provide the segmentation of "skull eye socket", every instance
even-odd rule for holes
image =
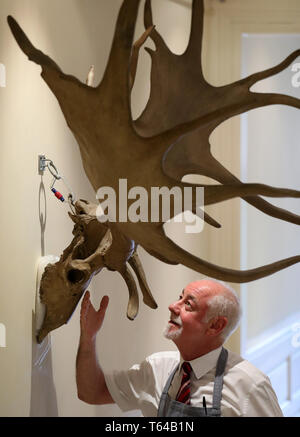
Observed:
[[[84,278],[85,277],[85,273],[83,271],[76,269],[70,269],[67,275],[68,282],[69,281],[74,284],[81,282]]]

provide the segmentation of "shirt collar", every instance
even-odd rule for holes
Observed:
[[[218,358],[221,352],[222,346],[218,347],[220,348],[215,349],[212,351],[189,362],[197,379],[199,379],[207,373],[216,366]],[[182,363],[185,361],[181,356],[180,361],[180,365],[179,369],[181,369]]]

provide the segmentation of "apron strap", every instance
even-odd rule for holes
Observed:
[[[177,372],[180,363],[179,363],[174,370],[170,375],[164,388],[160,399],[157,416],[160,417],[164,416],[164,411],[166,404],[169,389],[176,372]]]
[[[228,352],[223,346],[217,363],[215,377],[213,393],[213,408],[216,409],[221,409],[222,390],[223,386],[223,379],[227,362],[228,356]]]

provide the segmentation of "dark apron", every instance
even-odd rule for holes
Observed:
[[[217,362],[215,377],[213,392],[213,402],[212,407],[208,408],[191,406],[171,399],[168,393],[171,384],[175,374],[179,367],[179,364],[169,377],[163,390],[158,409],[157,417],[203,417],[207,416],[214,417],[221,417],[221,401],[222,395],[223,381],[228,355],[228,351],[222,347],[222,349]]]

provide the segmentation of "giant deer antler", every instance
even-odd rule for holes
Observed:
[[[110,186],[118,193],[119,179],[127,179],[128,189],[138,186],[142,187],[150,194],[152,186],[173,188],[174,184],[182,189],[196,185],[181,183],[182,175],[189,173],[200,173],[220,181],[224,185],[204,185],[204,206],[236,197],[241,197],[268,214],[299,224],[300,217],[278,208],[255,196],[260,195],[275,197],[300,197],[300,191],[272,187],[262,184],[243,184],[211,156],[208,138],[211,133],[224,120],[251,109],[276,103],[280,103],[300,108],[300,100],[283,95],[253,93],[248,90],[257,81],[279,72],[299,55],[300,51],[295,52],[278,66],[223,87],[213,87],[204,79],[201,61],[201,47],[203,20],[203,0],[194,0],[190,43],[184,55],[178,56],[171,53],[157,31],[153,27],[150,1],[146,0],[145,13],[146,28],[157,47],[157,52],[151,52],[152,61],[151,94],[145,111],[137,121],[133,123],[130,107],[130,93],[135,73],[136,51],[131,51],[139,0],[124,0],[119,13],[110,55],[102,81],[95,89],[87,86],[74,77],[63,73],[54,61],[33,46],[13,17],[8,17],[8,23],[20,47],[29,58],[42,67],[42,76],[57,98],[67,122],[79,145],[85,171],[95,191],[100,187]],[[159,259],[173,264],[180,263],[203,274],[230,282],[248,282],[266,276],[300,261],[300,255],[250,270],[238,271],[214,265],[192,255],[180,248],[164,234],[162,218],[158,223],[144,222],[123,222],[117,219],[116,226],[119,233],[135,244],[139,244],[148,252]],[[205,220],[217,227],[214,220],[206,214]],[[192,210],[196,211],[197,205],[194,195]],[[175,206],[171,203],[171,218],[175,213]]]
[[[209,125],[203,126],[181,139],[169,149],[163,163],[164,173],[178,181],[188,174],[198,174],[210,177],[224,184],[240,183],[239,179],[233,175],[213,157],[210,148],[209,137],[216,128],[227,119],[251,109],[274,104],[282,104],[300,108],[300,100],[293,97],[279,94],[256,93],[248,91],[256,82],[276,74],[288,67],[300,54],[300,50],[295,51],[276,67],[252,75],[229,85],[218,87],[213,86],[205,80],[202,68],[202,50],[204,7],[203,0],[193,0],[191,31],[188,47],[183,55],[176,55],[171,52],[157,30],[153,30],[150,35],[156,46],[156,51],[146,49],[151,56],[152,61],[151,84],[151,94],[145,109],[135,124],[137,131],[143,136],[151,136],[182,123],[218,109],[224,106],[224,111],[217,116]],[[247,197],[243,199],[268,215],[296,224],[300,224],[300,216],[294,214],[277,207],[258,197]],[[151,0],[146,0],[144,18],[146,27],[152,26]]]

